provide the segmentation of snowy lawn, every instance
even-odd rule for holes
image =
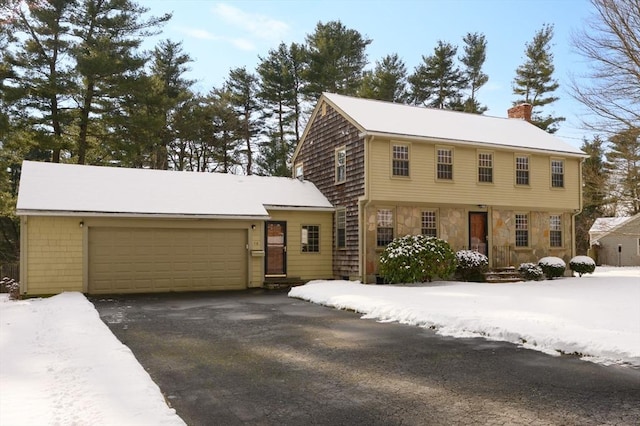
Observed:
[[[552,354],[579,354],[585,359],[606,364],[628,364],[640,367],[640,268],[614,268],[600,267],[592,274],[581,277],[503,284],[451,282],[436,282],[417,285],[364,285],[356,282],[340,281],[316,281],[291,289],[289,296],[336,308],[353,310],[364,314],[363,318],[397,322],[433,328],[441,335],[460,337],[483,337],[488,339],[512,342],[533,349]]]
[[[21,301],[9,301],[6,294],[0,295],[0,425],[145,425],[185,425],[183,421],[165,402],[160,390],[127,347],[120,343],[101,320],[93,305],[80,293],[64,293],[47,299],[32,299]]]

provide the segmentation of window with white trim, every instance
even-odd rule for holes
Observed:
[[[339,249],[346,248],[346,208],[338,208],[336,212],[336,247]]]
[[[453,150],[449,148],[437,148],[437,170],[436,175],[438,180],[453,180]]]
[[[297,163],[295,166],[295,173],[294,175],[296,179],[304,180],[304,174],[303,163]]]
[[[493,157],[492,153],[480,152],[478,155],[478,181],[485,183],[493,183]]]
[[[409,177],[409,145],[398,145],[394,144],[392,147],[392,176],[398,176]]]
[[[382,247],[388,245],[392,241],[394,237],[393,214],[392,210],[386,209],[381,209],[377,211],[377,237],[376,239],[378,247]]]
[[[564,160],[551,160],[551,186],[554,188],[564,188]]]
[[[529,185],[529,156],[516,156],[515,159],[516,184],[517,185]]]
[[[437,220],[435,211],[423,211],[421,219],[421,231],[422,235],[430,236],[433,237],[437,237]]]
[[[529,235],[528,214],[515,214],[515,243],[516,247],[529,247]]]
[[[342,147],[335,150],[335,183],[343,183],[346,179],[346,147]]]
[[[550,247],[562,247],[562,223],[560,215],[551,215],[550,218],[549,230],[550,242]]]

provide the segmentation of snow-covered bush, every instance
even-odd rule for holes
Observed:
[[[574,272],[578,273],[580,277],[586,273],[594,273],[596,265],[594,260],[588,256],[576,256],[571,259],[569,263],[570,269]]]
[[[12,300],[16,300],[20,299],[20,286],[19,282],[13,279],[8,277],[4,277],[0,282],[0,286],[4,287],[9,294],[9,298]]]
[[[483,254],[476,251],[468,250],[459,250],[456,253],[457,268],[456,266],[456,276],[460,279],[466,281],[484,281],[484,277],[483,273],[487,271],[488,267],[488,258]]]
[[[409,283],[430,281],[435,277],[446,279],[455,271],[456,263],[455,254],[446,241],[433,237],[429,237],[422,235],[410,235],[403,237],[397,238],[387,245],[380,258],[379,271],[380,276],[388,283]]]
[[[539,260],[538,264],[541,268],[545,275],[547,279],[551,279],[563,276],[566,268],[566,264],[561,258],[550,256],[543,258]]]
[[[518,271],[524,279],[530,281],[530,280],[537,281],[544,279],[544,273],[541,267],[533,263],[523,263],[518,267]]]

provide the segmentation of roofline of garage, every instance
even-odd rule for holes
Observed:
[[[264,205],[265,209],[270,210],[290,210],[303,211],[326,211],[331,212],[335,211],[335,207],[307,206],[292,206],[270,205]]]
[[[177,214],[155,213],[141,213],[119,212],[97,212],[75,211],[39,210],[23,210],[16,210],[16,216],[47,216],[70,217],[108,217],[131,218],[151,218],[174,219],[218,219],[241,220],[269,220],[269,215],[214,215],[192,214]]]

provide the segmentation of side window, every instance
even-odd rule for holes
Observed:
[[[394,144],[392,147],[392,176],[398,176],[409,177],[409,145],[398,145]]]
[[[529,237],[528,214],[515,214],[515,243],[516,247],[529,247]]]
[[[551,184],[553,188],[564,188],[564,160],[551,160]]]
[[[393,214],[392,210],[386,209],[381,209],[377,211],[377,246],[382,247],[387,245],[393,240],[394,236],[394,229]]]
[[[529,156],[516,156],[515,159],[516,185],[529,185]]]
[[[335,150],[335,183],[341,183],[345,182],[346,178],[346,147],[342,147]]]
[[[438,180],[453,180],[453,150],[449,148],[436,148],[437,163],[437,167],[436,176]]]
[[[346,210],[343,206],[336,211],[336,248],[340,249],[346,247]]]
[[[493,153],[480,152],[478,155],[478,181],[485,183],[493,183]]]
[[[319,227],[318,225],[303,225],[301,229],[301,248],[302,252],[315,253],[319,252],[319,244],[320,240]]]
[[[436,211],[423,211],[421,220],[422,224],[421,229],[421,233],[426,236],[437,237],[437,230]]]
[[[304,178],[304,174],[303,163],[297,163],[295,166],[295,171],[294,176],[296,179],[303,180]]]
[[[550,218],[550,247],[562,247],[562,223],[560,215],[551,215]]]

